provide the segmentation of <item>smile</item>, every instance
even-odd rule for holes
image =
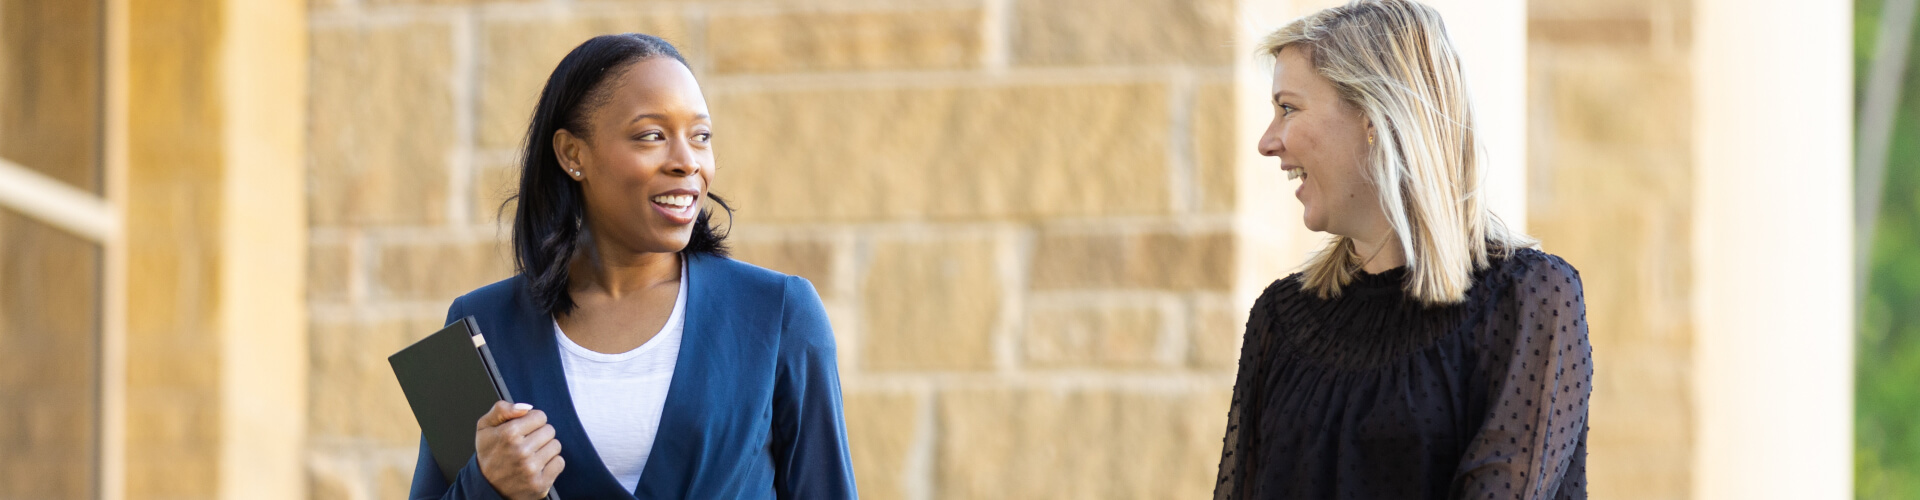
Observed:
[[[686,189],[678,189],[649,197],[650,203],[655,211],[673,225],[679,226],[693,223],[697,217],[699,195],[697,191]]]
[[[693,204],[694,196],[681,194],[679,195],[661,195],[653,197],[651,200],[655,203],[679,209],[687,208]]]

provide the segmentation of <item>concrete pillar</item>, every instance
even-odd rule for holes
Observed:
[[[1851,2],[1695,0],[1695,96],[1694,271],[1697,335],[1695,344],[1696,440],[1694,495],[1698,499],[1851,498],[1854,313],[1852,291],[1851,50],[1853,38]]]

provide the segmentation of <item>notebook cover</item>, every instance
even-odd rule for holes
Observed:
[[[472,316],[467,316],[390,356],[389,361],[420,427],[429,449],[445,478],[450,482],[474,454],[475,427],[479,418],[488,412],[496,401],[510,400],[496,370],[491,369],[491,355],[484,346],[484,340]]]

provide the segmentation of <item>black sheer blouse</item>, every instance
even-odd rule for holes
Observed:
[[[1257,299],[1247,325],[1214,499],[1538,499],[1585,498],[1585,448],[1592,365],[1581,283],[1577,270],[1558,257],[1527,248],[1474,273],[1474,283],[1462,304],[1427,309],[1401,292],[1406,268],[1359,276],[1338,298],[1323,300],[1302,288],[1299,274],[1275,282]]]

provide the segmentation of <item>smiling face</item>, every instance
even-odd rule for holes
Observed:
[[[1294,195],[1303,204],[1303,218],[1307,229],[1359,238],[1378,238],[1388,227],[1375,189],[1364,172],[1372,127],[1356,107],[1342,98],[1332,82],[1315,71],[1307,51],[1297,46],[1287,46],[1277,55],[1272,82],[1272,96],[1275,116],[1259,142],[1260,154],[1279,158],[1288,178],[1301,181]]]
[[[589,98],[582,119],[586,133],[561,129],[553,138],[561,169],[581,183],[586,200],[586,223],[595,240],[607,240],[633,252],[677,253],[688,244],[700,206],[713,181],[714,165],[708,108],[694,76],[686,66],[670,57],[655,57],[634,63],[614,74],[595,91],[599,99]]]

